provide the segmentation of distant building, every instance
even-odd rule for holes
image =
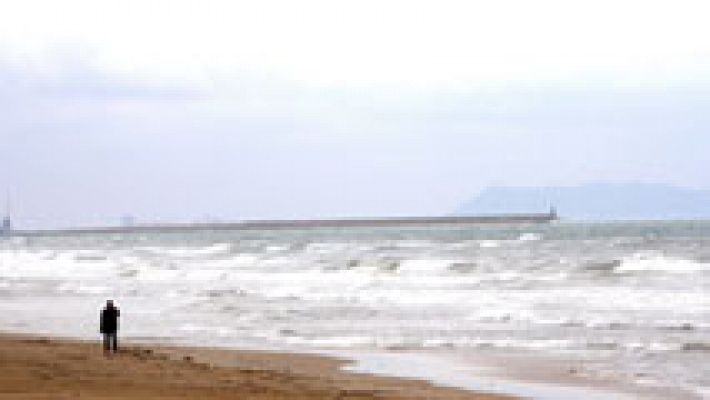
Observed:
[[[10,216],[9,215],[2,219],[2,224],[0,227],[0,232],[5,233],[3,232],[8,232],[12,230],[12,224]]]
[[[131,215],[124,215],[121,219],[121,225],[124,227],[133,227],[135,224],[135,218]]]

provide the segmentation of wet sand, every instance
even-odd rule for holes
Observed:
[[[327,357],[282,353],[230,350],[145,346],[124,347],[118,354],[108,357],[103,354],[99,343],[18,335],[2,334],[0,338],[0,399],[143,399],[147,400],[196,399],[387,399],[461,399],[496,400],[513,399],[508,397],[437,387],[423,381],[381,377],[364,374],[348,373],[338,370],[346,361]]]

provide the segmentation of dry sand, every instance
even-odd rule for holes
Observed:
[[[117,355],[106,357],[97,343],[0,334],[0,399],[143,399],[147,400],[194,399],[417,399],[458,399],[501,400],[510,398],[497,395],[481,394],[446,388],[435,387],[423,381],[406,380],[340,372],[338,368],[344,361],[330,358],[306,355],[245,351],[145,346],[125,348]]]

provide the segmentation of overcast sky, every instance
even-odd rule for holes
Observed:
[[[706,1],[349,1],[22,1],[0,4],[0,189],[11,192],[15,224],[26,228],[118,223],[122,215],[132,214],[140,221],[444,214],[452,210],[488,185],[575,185],[591,181],[654,182],[709,189],[710,119],[710,7]]]

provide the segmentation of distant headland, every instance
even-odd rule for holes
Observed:
[[[485,213],[510,212],[539,209],[554,204],[564,211],[565,218],[580,220],[658,220],[705,219],[710,218],[710,190],[692,189],[659,184],[633,183],[593,183],[579,186],[517,187],[496,186],[484,189],[477,197],[463,204],[455,211],[453,215],[468,215]]]

